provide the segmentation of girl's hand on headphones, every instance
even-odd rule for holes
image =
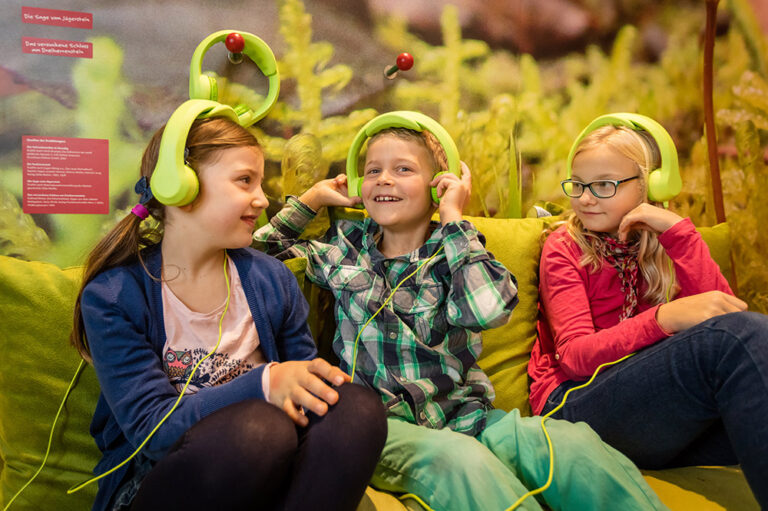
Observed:
[[[656,313],[656,319],[659,325],[666,331],[670,333],[676,333],[687,329],[713,317],[732,312],[738,312],[747,310],[747,304],[738,298],[720,291],[711,291],[676,299],[659,307]]]
[[[440,215],[441,223],[444,225],[449,222],[462,220],[462,214],[464,209],[470,200],[471,194],[471,173],[466,164],[462,160],[461,165],[461,178],[451,173],[447,172],[440,175],[433,179],[429,186],[436,187],[437,195],[440,199],[438,210]]]
[[[299,197],[300,201],[315,211],[319,211],[323,206],[337,206],[352,207],[361,202],[361,197],[349,197],[347,187],[347,176],[344,174],[340,174],[335,177],[317,182],[312,187]]]
[[[309,361],[290,361],[273,365],[270,369],[270,387],[268,401],[284,410],[297,425],[304,426],[308,425],[308,419],[300,409],[305,408],[320,416],[324,415],[328,410],[328,405],[335,404],[338,400],[338,393],[326,383],[329,382],[337,386],[352,379],[337,367],[320,358]]]
[[[662,233],[683,219],[672,211],[646,203],[642,203],[627,213],[623,218],[618,228],[618,236],[620,241],[625,241],[630,231],[639,229],[653,231],[657,233]]]

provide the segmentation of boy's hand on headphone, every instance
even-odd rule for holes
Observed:
[[[350,376],[341,371],[338,367],[333,366],[323,359],[317,358],[310,361],[290,361],[273,365],[270,369],[270,388],[268,401],[284,410],[297,425],[304,426],[308,425],[308,419],[300,409],[305,408],[320,416],[328,412],[328,406],[336,403],[339,397],[337,392],[326,383],[329,382],[337,386],[351,380]]]
[[[711,291],[676,299],[659,307],[656,313],[656,319],[659,325],[666,331],[670,333],[676,333],[687,329],[713,317],[732,312],[738,312],[747,310],[747,304],[738,298],[720,291]]]
[[[471,195],[471,173],[466,164],[462,160],[461,165],[461,179],[454,174],[447,172],[440,175],[433,179],[430,185],[436,187],[437,195],[440,199],[438,209],[442,225],[452,221],[461,221],[464,208],[469,203]]]
[[[646,203],[642,203],[627,213],[623,218],[618,228],[618,236],[620,241],[625,241],[630,231],[635,230],[647,230],[662,233],[683,219],[682,217],[671,211]]]
[[[340,174],[335,177],[317,182],[312,187],[299,197],[300,201],[315,211],[319,211],[323,206],[337,206],[352,207],[361,202],[361,197],[349,197],[347,187],[347,178],[345,174]]]

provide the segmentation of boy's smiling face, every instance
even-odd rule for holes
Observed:
[[[432,180],[434,173],[432,157],[425,146],[414,140],[406,140],[392,134],[385,134],[370,142],[367,152],[361,194],[364,206],[373,220],[382,227],[389,230],[403,232],[415,229],[423,229],[430,219],[435,210],[431,197],[429,184]]]

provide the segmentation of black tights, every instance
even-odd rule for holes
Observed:
[[[304,428],[296,426],[283,410],[260,400],[249,400],[225,407],[205,418],[188,430],[153,468],[143,481],[130,511],[158,510],[233,509],[293,510],[308,509],[341,511],[355,509],[363,495],[386,439],[387,430],[384,407],[375,393],[359,385],[345,384],[338,388],[340,399],[323,418],[309,412],[309,425]]]

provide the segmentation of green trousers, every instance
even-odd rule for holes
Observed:
[[[415,425],[395,418],[388,419],[388,438],[371,482],[374,487],[398,493],[414,493],[436,511],[504,511],[529,490],[537,489],[546,483],[549,469],[549,450],[546,438],[541,428],[541,417],[521,417],[517,410],[507,413],[494,409],[489,415],[486,427],[476,438],[446,429],[437,430]],[[554,448],[554,477],[549,489],[535,497],[527,497],[517,510],[542,510],[538,498],[553,510],[606,510],[639,511],[667,509],[647,484],[634,464],[626,457],[600,440],[599,436],[586,424],[549,419],[545,424]]]

